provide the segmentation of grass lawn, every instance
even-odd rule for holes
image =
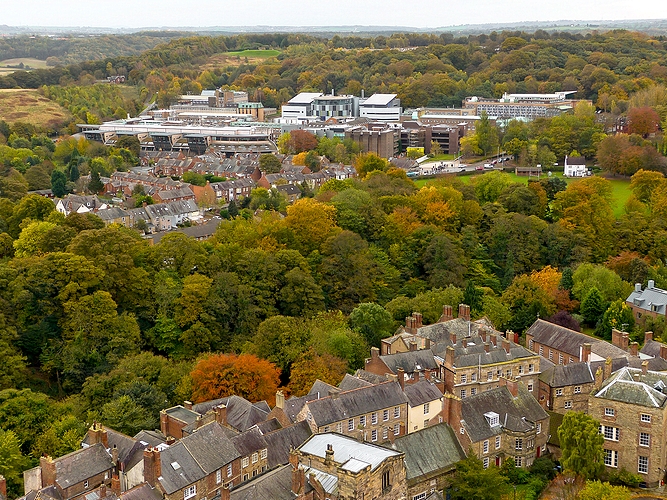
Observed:
[[[22,69],[26,70],[35,69],[43,69],[47,68],[46,61],[32,58],[16,58],[12,59],[7,59],[0,62],[0,75],[9,74]],[[16,68],[21,63],[23,62],[24,68]],[[11,68],[6,66],[13,66]]]
[[[222,66],[239,66],[246,63],[246,59],[249,64],[262,62],[267,59],[279,55],[282,51],[270,49],[271,50],[246,50],[221,53],[212,55],[202,67],[201,69],[213,70]]]
[[[261,58],[267,58],[274,57],[280,54],[282,51],[271,49],[266,50],[248,50],[229,52],[225,53],[225,55],[236,57],[245,57],[258,59]]]
[[[9,89],[7,90],[0,90],[0,116],[4,120],[11,124],[17,121],[21,121],[48,128],[57,128],[71,118],[70,112],[53,101],[44,97],[36,90],[20,90]]]

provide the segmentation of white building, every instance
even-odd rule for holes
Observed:
[[[400,103],[400,99],[398,99],[396,94],[374,94],[366,99],[361,98],[359,105],[359,116],[363,118],[367,118],[374,121],[400,121],[402,110]]]
[[[582,157],[568,157],[566,154],[564,165],[564,177],[584,177],[589,175],[589,173],[585,163],[585,159]]]

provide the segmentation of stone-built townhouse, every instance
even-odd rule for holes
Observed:
[[[495,465],[500,466],[507,458],[513,458],[518,467],[529,467],[535,459],[545,453],[549,432],[549,416],[523,384],[511,380],[501,379],[501,386],[463,399],[454,396],[446,395],[444,402],[443,416],[455,431],[463,449],[471,449],[483,462],[484,466]]]
[[[434,384],[427,380],[423,380],[414,384],[404,386],[404,392],[408,400],[408,414],[407,433],[414,433],[429,426],[431,422],[441,414],[443,402],[443,395],[439,388]]]
[[[648,362],[645,361],[642,369],[626,367],[614,372],[589,399],[588,413],[600,422],[600,431],[604,437],[604,464],[609,471],[617,471],[623,468],[631,473],[640,475],[647,486],[653,487],[664,481],[667,467],[667,390],[667,373],[648,370]]]
[[[313,433],[322,433],[335,432],[370,442],[386,442],[406,433],[408,418],[408,400],[399,383],[392,381],[347,391],[332,390],[328,396],[307,401],[298,413],[297,421],[308,421]]]
[[[417,349],[417,342],[411,342],[409,351],[385,355],[380,355],[380,350],[376,347],[371,347],[371,357],[365,360],[365,371],[383,376],[390,375],[396,375],[401,383],[401,379],[405,385],[413,384],[425,379],[432,380],[440,385],[442,391],[445,387],[439,382],[440,368],[432,351],[428,348],[422,349]],[[430,341],[426,338],[426,344],[429,345]]]
[[[596,379],[590,364],[576,362],[565,365],[553,365],[543,370],[539,377],[539,403],[546,410],[564,414],[569,411],[588,412],[588,399],[596,384]],[[605,365],[609,368],[607,376],[611,374],[611,361]]]

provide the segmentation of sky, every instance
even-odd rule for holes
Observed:
[[[667,19],[667,0],[642,0],[631,2],[624,0],[453,0],[449,1],[437,0],[337,0],[333,1],[313,0],[198,0],[194,1],[172,0],[4,0],[0,13],[0,25],[19,26],[56,26],[129,28],[158,27],[263,26],[404,26],[422,28],[503,22],[587,20]]]

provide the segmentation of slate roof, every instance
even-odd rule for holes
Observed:
[[[280,465],[288,463],[290,449],[300,447],[312,434],[310,427],[306,421],[302,421],[291,426],[268,433],[263,436],[266,443],[268,456],[267,457],[270,468]]]
[[[109,470],[114,467],[110,454],[108,453],[103,444],[98,443],[89,447],[78,450],[54,460],[56,472],[56,482],[59,487],[63,489],[82,482],[91,477]]]
[[[408,481],[425,476],[442,473],[454,468],[455,464],[466,456],[453,430],[448,424],[442,423],[424,429],[398,438],[394,441],[392,448],[405,453],[406,478]]]
[[[249,482],[244,483],[230,492],[230,500],[293,500],[297,497],[291,492],[292,484],[292,466],[288,464],[270,471],[255,478]],[[309,492],[312,488],[307,485],[306,492]]]
[[[608,380],[607,378],[602,387],[594,396],[600,398],[643,406],[649,407],[660,408],[664,407],[667,400],[667,373],[649,371],[645,374],[639,369],[626,367],[614,373]]]
[[[387,459],[391,457],[402,455],[404,453],[398,451],[365,442],[360,442],[353,438],[334,433],[323,433],[314,435],[299,448],[300,452],[306,455],[313,455],[321,458],[325,458],[327,448],[330,444],[334,453],[333,459],[335,463],[340,464],[343,470],[358,471],[370,465],[372,471],[378,467]]]
[[[138,451],[144,448],[136,439],[104,426],[102,426],[103,430],[107,435],[107,450],[110,453],[115,444],[118,451],[118,458],[125,466],[131,457]],[[87,433],[82,442],[82,445],[86,446],[90,446],[91,440],[91,435]]]
[[[492,334],[502,335],[502,333],[495,330],[485,318],[474,321],[468,321],[462,318],[455,318],[455,319],[424,326],[418,329],[417,335],[421,337],[428,338],[434,342],[449,342],[451,346],[450,332],[457,334],[457,339],[465,337],[469,334],[472,336],[479,336],[479,332],[483,329]]]
[[[354,375],[355,377],[366,381],[374,385],[386,382],[388,379],[385,375],[378,375],[367,371],[362,369],[358,369]]]
[[[426,350],[418,350],[386,355],[381,355],[380,358],[391,371],[394,375],[400,367],[408,374],[425,370],[435,370],[439,367],[436,362],[432,351],[430,349]]]
[[[413,408],[428,402],[438,400],[444,396],[437,386],[426,380],[423,380],[416,383],[405,385],[404,392],[408,400],[408,404]]]
[[[162,494],[158,489],[151,487],[148,483],[143,483],[121,494],[120,500],[158,500],[162,499]]]
[[[240,456],[247,456],[251,454],[267,447],[265,440],[260,430],[256,426],[230,439]]]
[[[647,287],[643,290],[633,290],[628,297],[626,301],[648,311],[652,311],[664,315],[666,314],[667,306],[667,291],[654,287]]]
[[[345,374],[343,379],[338,386],[341,391],[346,391],[363,387],[367,387],[373,385],[372,383],[365,380],[349,374]]]
[[[542,371],[538,378],[551,387],[563,387],[573,385],[581,385],[594,382],[594,375],[590,367],[587,363],[576,362],[565,365],[555,365]]]
[[[330,390],[338,391],[338,388],[332,385],[317,379],[313,384],[313,385],[308,393],[310,395],[314,394],[318,394],[322,397],[328,395]]]
[[[503,427],[515,432],[527,432],[533,427],[531,423],[547,418],[548,414],[522,384],[518,385],[518,395],[515,399],[506,386],[490,390],[465,398],[461,402],[462,423],[474,443],[501,433]],[[500,425],[492,427],[484,414],[488,412],[498,413]]]
[[[226,414],[227,424],[240,432],[247,430],[256,424],[265,421],[270,410],[268,404],[264,401],[259,402],[254,404],[239,396],[234,395],[194,405],[192,412],[196,415],[203,415],[210,411],[216,406],[225,405],[227,408]]]
[[[309,394],[299,397],[292,397],[286,400],[283,410],[292,423],[297,421],[297,416],[302,409],[306,402],[315,400],[321,397],[325,397],[325,395],[315,394]]]
[[[216,421],[200,427],[196,432],[183,438],[162,451],[160,455],[162,475],[159,480],[167,494],[171,494],[199,480],[241,456],[220,425]]]
[[[387,382],[382,384],[342,392],[335,397],[328,397],[308,402],[308,408],[314,420],[319,427],[360,415],[407,403],[407,398],[397,382]]]

